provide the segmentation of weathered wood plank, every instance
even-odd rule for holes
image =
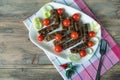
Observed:
[[[24,68],[35,69],[54,69],[54,66],[52,65],[46,65],[48,64],[41,65],[35,64],[37,65],[27,64],[21,64],[11,65],[7,64],[9,65],[0,65],[0,69],[17,69],[22,68],[20,69]]]
[[[103,75],[105,76],[102,76],[101,80],[119,80],[120,78],[120,69],[119,65],[120,67],[120,62],[116,65],[105,74]]]
[[[0,3],[0,19],[5,20],[14,20],[12,19],[19,21],[21,20],[22,21],[26,18],[27,18],[33,14],[40,9],[41,6],[50,1],[52,0],[34,0],[36,1],[32,0],[31,1],[27,0],[1,0]]]
[[[51,64],[47,57],[42,50],[41,50],[33,44],[28,40],[28,32],[23,24],[24,23],[19,22],[9,21],[1,21],[0,24],[0,40],[1,38],[0,43],[0,64],[31,64],[34,58],[35,54],[39,54],[40,59],[44,60],[39,62],[41,64],[43,64],[44,61],[46,65],[47,64]]]
[[[3,79],[12,80],[63,80],[60,76],[56,70],[57,69],[0,69],[0,80],[5,80]]]

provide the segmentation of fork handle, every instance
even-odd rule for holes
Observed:
[[[96,79],[94,80],[100,80],[100,74],[102,65],[102,61],[103,55],[101,55],[98,67],[97,74],[96,75]]]

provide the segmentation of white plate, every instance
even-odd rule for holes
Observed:
[[[61,54],[56,54],[53,49],[53,44],[50,42],[44,42],[46,41],[41,42],[41,43],[37,41],[38,32],[37,31],[33,29],[33,24],[30,28],[29,36],[31,41],[37,46],[42,49],[45,50],[51,54],[52,54],[58,57],[62,58],[67,61],[69,61],[67,57],[68,56],[66,56],[69,51],[69,49],[62,51]],[[80,13],[81,15],[81,19],[83,23],[87,23],[91,25],[92,24],[94,23],[98,25],[96,27],[100,29],[97,31],[97,33],[96,38],[97,36],[100,40],[101,38],[101,32],[100,25],[93,19],[84,13],[73,8],[65,5],[53,2],[49,2],[51,3],[47,3],[53,6],[55,8],[64,8],[66,13],[70,15],[70,16],[74,14],[75,13]],[[84,63],[84,62],[89,60],[94,54],[98,46],[99,42],[95,44],[96,45],[92,47],[93,51],[93,54],[89,54],[82,58],[80,60],[78,63]],[[43,12],[43,7],[39,10],[40,11],[36,13],[36,17],[39,17],[43,19],[43,15],[42,10]]]

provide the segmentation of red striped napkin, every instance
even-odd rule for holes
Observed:
[[[120,58],[120,49],[116,42],[114,41],[110,35],[101,24],[102,28],[102,37],[108,41],[109,45],[109,49],[104,57],[103,66],[102,65],[101,75],[102,75],[106,72],[118,62],[119,62]],[[96,74],[99,61],[100,56],[99,52],[99,48],[98,48],[95,55],[88,61],[86,63],[79,65],[77,66],[79,66],[75,72],[75,73],[71,78],[70,80],[95,80],[95,78]],[[70,6],[79,10],[81,10],[96,20],[100,23],[99,21],[94,15],[91,11],[83,1],[84,0],[54,0],[54,2],[56,2],[64,4]],[[65,74],[66,71],[59,66],[60,65],[65,63],[67,62],[62,59],[50,54],[49,52],[44,51],[45,53],[53,64],[58,71],[60,73],[64,80],[68,80]],[[36,15],[37,14],[33,14],[32,16],[27,19],[23,21],[26,26],[28,29],[29,31],[29,28],[32,24],[33,20]]]

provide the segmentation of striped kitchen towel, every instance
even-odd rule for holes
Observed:
[[[103,39],[106,39],[108,41],[109,45],[109,49],[104,57],[103,66],[102,65],[101,75],[102,75],[112,67],[118,62],[119,62],[120,58],[120,49],[116,42],[114,41],[110,35],[101,24],[102,28],[102,35]],[[95,78],[96,74],[99,61],[100,56],[99,52],[99,48],[98,48],[94,56],[88,61],[86,61],[86,63],[78,65],[78,67],[76,71],[75,72],[75,73],[70,80],[95,80]],[[82,11],[90,16],[96,20],[100,23],[99,21],[94,15],[83,1],[84,0],[54,0],[54,2],[56,2],[64,4],[72,7]],[[66,71],[59,66],[60,65],[68,62],[65,61],[61,58],[59,58],[53,55],[46,51],[44,51],[45,53],[53,64],[63,78],[64,80],[68,80],[65,74]],[[32,25],[33,19],[36,15],[37,14],[33,14],[32,16],[23,21],[26,26],[28,29],[29,31],[29,27]]]

